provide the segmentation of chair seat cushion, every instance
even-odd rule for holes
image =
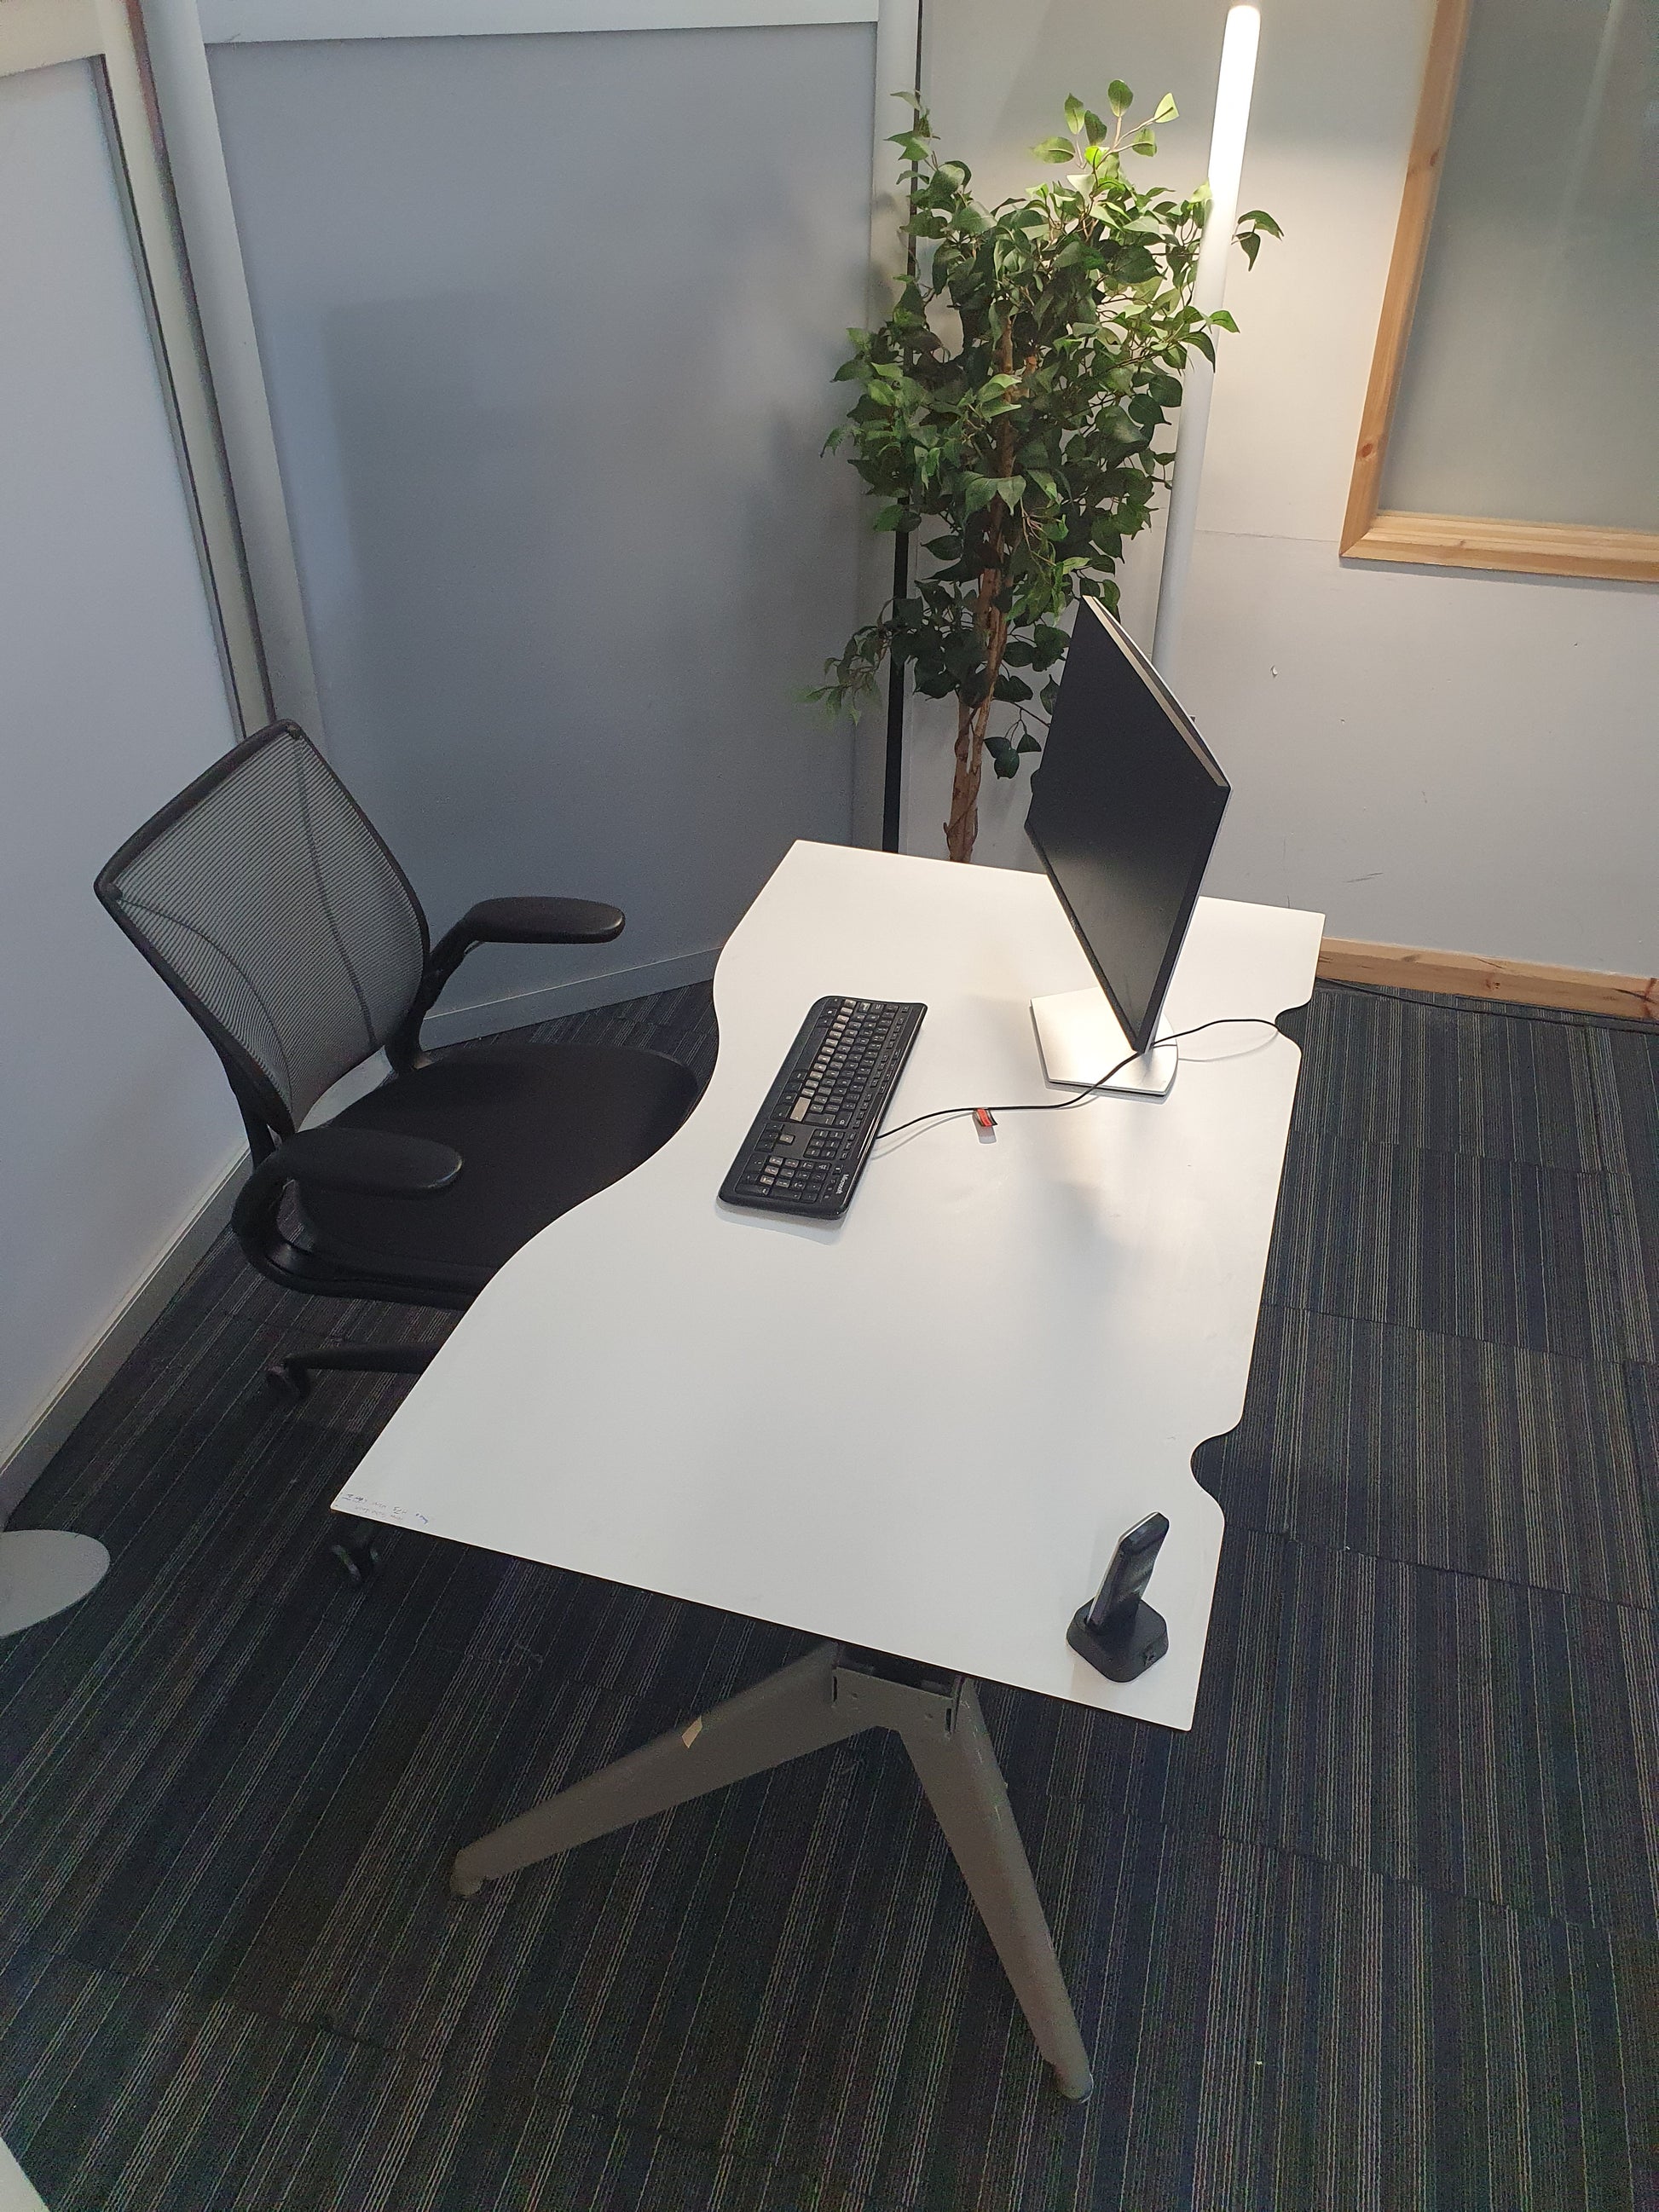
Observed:
[[[431,1197],[386,1199],[312,1189],[303,1194],[307,1242],[320,1256],[381,1279],[467,1292],[477,1291],[538,1229],[642,1164],[679,1127],[697,1097],[697,1079],[683,1064],[650,1050],[611,1047],[550,1044],[461,1050],[392,1079],[338,1114],[334,1126],[383,1130],[438,1139],[461,1153],[463,1167],[452,1186]]]

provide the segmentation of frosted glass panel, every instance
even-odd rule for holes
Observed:
[[[1458,99],[1384,475],[1381,505],[1387,510],[1659,530],[1659,0],[1475,0]]]
[[[832,374],[865,310],[875,54],[868,25],[218,46],[210,60],[333,759],[407,867],[438,928],[477,897],[519,890],[596,896],[624,907],[629,927],[614,951],[480,953],[456,987],[462,1002],[696,956],[719,944],[796,836],[843,842],[850,835],[850,745],[795,696],[854,627],[861,524],[854,472],[819,453],[847,402]]]

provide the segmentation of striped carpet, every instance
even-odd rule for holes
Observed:
[[[330,1322],[346,1339],[435,1336],[440,1320],[299,1304],[218,1248],[160,1321],[17,1516],[100,1534],[116,1565],[91,1601],[0,1650],[0,2126],[55,2212],[1659,2212],[1659,1038],[1629,1029],[1322,987],[1307,1018],[1304,1072],[1245,1419],[1199,1455],[1229,1526],[1197,1726],[1183,1737],[988,1686],[983,1698],[1102,2085],[1085,2109],[1054,2096],[896,1741],[870,1735],[595,1844],[458,1905],[442,1882],[453,1844],[788,1659],[801,1640],[760,1625],[397,1533],[372,1593],[354,1597],[323,1555],[324,1509],[405,1383],[334,1376],[297,1413],[273,1410],[258,1382],[265,1359]],[[702,988],[574,1019],[576,1033],[652,1040],[708,1066],[714,1024]]]

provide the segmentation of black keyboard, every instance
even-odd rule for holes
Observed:
[[[813,1006],[719,1194],[727,1204],[819,1219],[836,1219],[845,1212],[923,1019],[923,1004],[827,997]]]

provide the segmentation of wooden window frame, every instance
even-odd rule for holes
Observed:
[[[1474,0],[1438,0],[1365,403],[1340,550],[1346,559],[1634,581],[1659,581],[1659,533],[1608,527],[1394,511],[1380,508],[1382,478],[1425,260],[1443,163],[1450,132]]]

